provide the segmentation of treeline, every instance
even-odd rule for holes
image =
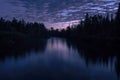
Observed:
[[[73,39],[78,38],[105,38],[103,39],[107,38],[105,39],[110,38],[116,38],[120,37],[120,3],[118,9],[118,10],[115,16],[111,14],[111,16],[108,12],[106,15],[106,16],[99,15],[89,16],[89,14],[86,14],[85,19],[85,20],[80,22],[78,25],[74,26],[70,27],[72,26],[67,27],[67,29],[57,30],[59,29],[55,30],[52,27],[51,30],[51,34],[52,36],[56,36],[68,38],[75,38]]]
[[[75,39],[86,38],[99,38],[103,39],[102,38],[106,39],[110,38],[110,39],[114,38],[112,39],[119,38],[120,36],[120,3],[118,9],[118,10],[115,16],[109,14],[109,13],[104,16],[97,14],[99,15],[89,16],[89,14],[86,14],[84,21],[82,21],[77,25],[70,27],[72,26],[70,26],[65,29],[60,30],[58,29],[54,30],[56,29],[51,28],[51,30],[46,29],[46,28],[43,23],[36,23],[38,22],[32,23],[26,22],[23,20],[18,20],[14,18],[10,21],[11,20],[6,20],[2,18],[0,18],[0,36],[1,38],[6,36],[11,37],[17,37],[15,36],[24,37],[34,37],[45,38],[49,36],[50,37],[59,37]]]
[[[26,37],[33,37],[37,38],[35,37],[44,38],[48,37],[48,31],[45,27],[44,24],[40,23],[35,23],[37,22],[33,23],[28,23],[23,20],[18,20],[14,18],[12,19],[14,20],[9,21],[11,20],[6,20],[2,18],[0,18],[0,38],[19,38],[23,37],[21,38]]]

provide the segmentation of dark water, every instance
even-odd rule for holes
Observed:
[[[54,38],[52,38],[47,40],[42,41],[38,40],[24,41],[16,43],[10,46],[5,46],[0,48],[1,52],[0,57],[0,80],[119,80],[119,77],[118,79],[120,69],[119,62],[115,56],[111,58],[99,59],[100,57],[96,60],[96,57],[91,58],[91,57],[86,55],[86,56],[82,54],[85,54],[85,52],[81,50],[81,53],[79,48],[79,51],[78,48],[69,43],[64,39]]]

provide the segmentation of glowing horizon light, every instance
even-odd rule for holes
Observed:
[[[54,29],[65,29],[69,26],[70,28],[71,26],[79,24],[80,20],[74,20],[72,21],[63,22],[51,23],[44,23],[47,25],[45,25],[49,30],[52,26]]]

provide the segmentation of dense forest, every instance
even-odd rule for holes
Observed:
[[[78,25],[72,26],[67,27],[67,29],[57,30],[59,29],[55,30],[52,27],[51,30],[51,35],[54,36],[58,37],[56,36],[68,38],[74,39],[73,38],[75,39],[82,38],[80,39],[85,38],[98,38],[103,39],[101,38],[108,39],[116,39],[117,37],[117,40],[120,36],[120,5],[119,3],[118,12],[117,10],[116,15],[111,14],[107,13],[106,16],[103,16],[98,14],[93,16],[89,16],[89,14],[86,14],[85,19],[85,20],[80,22]]]
[[[47,29],[45,28],[44,24],[40,23],[27,23],[23,20],[18,20],[14,18],[12,19],[14,20],[9,21],[11,20],[6,20],[2,18],[0,18],[0,37],[3,38],[7,38],[11,39],[12,38],[16,39],[19,38],[17,39],[28,37],[37,37],[44,38],[48,37],[47,33]]]

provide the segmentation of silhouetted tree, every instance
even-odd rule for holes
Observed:
[[[37,37],[42,38],[48,37],[48,31],[45,27],[43,23],[27,23],[23,20],[18,20],[15,18],[14,17],[12,21],[3,19],[2,17],[0,20],[0,35],[1,33],[0,37],[7,37],[9,36],[5,36],[8,35],[10,36],[8,37],[18,38],[15,36],[20,36],[23,37],[21,36],[27,37],[31,37],[29,36],[33,37]]]

